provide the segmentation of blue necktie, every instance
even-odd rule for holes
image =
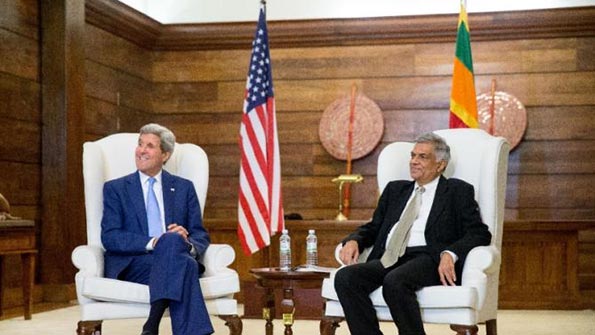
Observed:
[[[156,196],[154,191],[153,186],[156,180],[154,177],[149,178],[149,182],[147,198],[147,203],[146,207],[148,223],[149,232],[149,236],[152,237],[159,236],[163,233],[163,229],[161,221],[160,211]]]

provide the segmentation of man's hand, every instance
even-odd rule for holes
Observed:
[[[356,264],[359,256],[359,249],[358,244],[355,240],[351,240],[346,243],[340,251],[339,256],[341,261],[346,265]]]
[[[456,276],[455,270],[454,261],[451,255],[447,252],[443,252],[440,259],[440,263],[438,267],[439,276],[441,281],[443,285],[448,286],[455,286]]]
[[[188,231],[182,226],[172,223],[167,226],[167,232],[171,232],[180,234],[187,242],[188,236]]]

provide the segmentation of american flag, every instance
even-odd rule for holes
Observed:
[[[283,229],[284,223],[280,179],[280,159],[275,112],[275,106],[266,21],[266,9],[263,3],[260,9],[259,19],[254,39],[247,81],[239,142],[241,154],[238,218],[238,235],[245,254],[251,254],[269,245],[271,236]]]

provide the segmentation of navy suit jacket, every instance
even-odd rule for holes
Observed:
[[[105,257],[105,276],[109,278],[116,278],[130,263],[135,256],[147,253],[146,246],[151,239],[148,235],[148,225],[144,198],[138,171],[131,174],[105,183],[103,192],[104,200],[104,210],[101,225],[102,232],[101,236],[103,245],[106,250]],[[194,187],[191,181],[170,174],[163,169],[162,174],[162,184],[164,207],[165,224],[175,223],[184,226],[189,233],[188,241],[194,245],[199,257],[203,255],[210,242],[207,231],[203,228],[200,206]]]
[[[453,178],[447,179],[441,175],[440,177],[424,233],[427,245],[427,250],[434,260],[439,263],[441,252],[448,250],[454,252],[459,258],[456,264],[457,271],[460,275],[467,254],[473,247],[490,244],[491,234],[481,218],[478,205],[474,198],[474,190],[473,186],[461,180]],[[392,227],[399,219],[414,188],[415,181],[391,181],[383,191],[371,221],[361,227],[344,239],[343,243],[352,240],[357,240],[360,252],[365,248],[374,247],[367,260],[379,259],[384,252],[388,234]]]

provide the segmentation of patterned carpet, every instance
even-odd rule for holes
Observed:
[[[500,310],[498,320],[498,335],[560,335],[595,335],[595,311],[591,310],[577,311],[536,311]],[[25,321],[22,316],[3,319],[0,323],[0,334],[11,335],[60,335],[75,334],[78,317],[78,306],[69,306],[49,311],[36,312],[48,308],[36,308],[32,320]],[[132,320],[112,320],[103,322],[103,335],[132,335],[139,334],[144,320],[136,319]],[[294,335],[313,335],[318,333],[318,321],[298,320],[293,327]],[[264,321],[255,319],[243,319],[244,335],[255,335],[264,334]],[[454,335],[447,325],[426,325],[426,332],[430,335]],[[222,320],[215,318],[211,318],[217,335],[225,335],[229,333]],[[382,323],[381,327],[385,335],[397,334],[395,326],[390,323]],[[171,335],[169,319],[165,318],[161,324],[160,335]],[[276,320],[274,324],[274,335],[283,334],[283,327],[280,320]],[[336,335],[349,335],[346,325],[342,322],[341,327],[337,329]],[[485,334],[485,329],[480,325],[480,334]]]

